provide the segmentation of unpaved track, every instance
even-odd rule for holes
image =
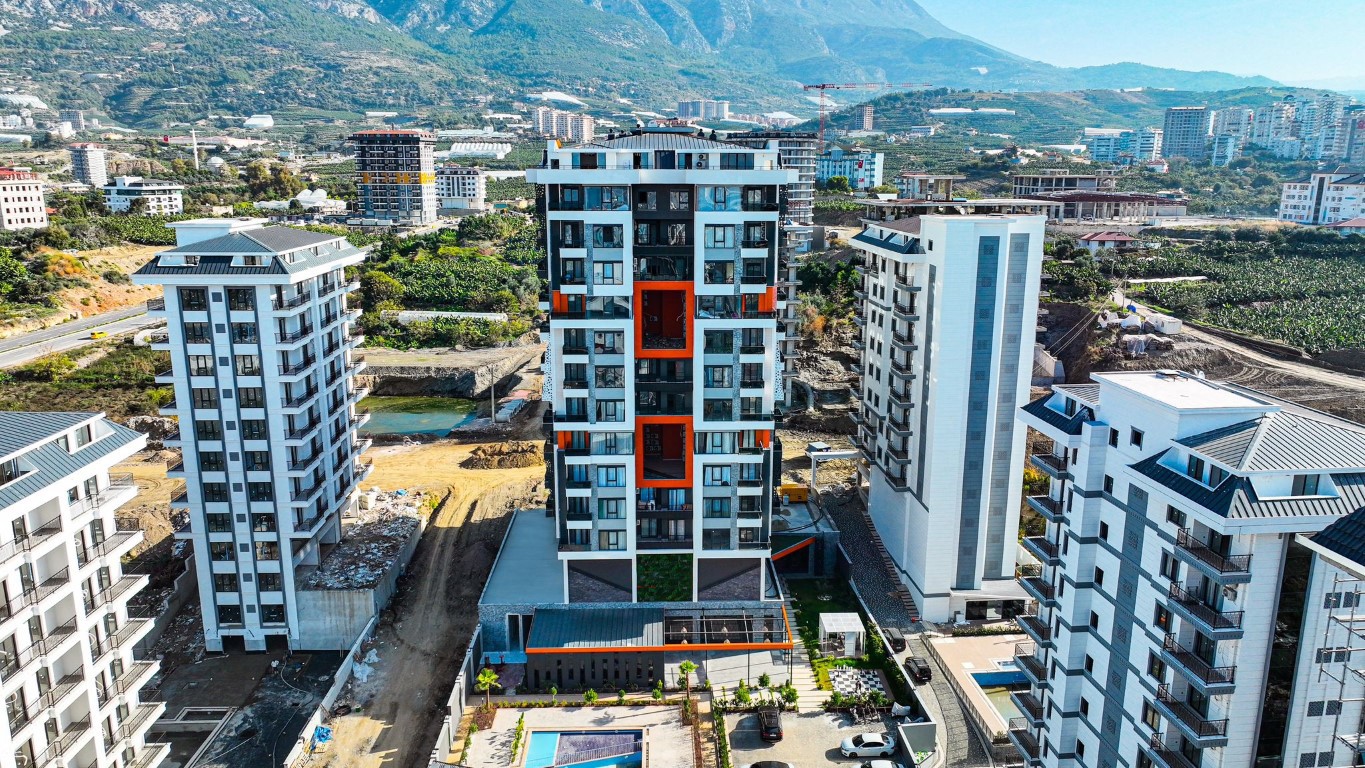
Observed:
[[[439,492],[449,488],[451,495],[437,517],[431,521],[395,600],[380,622],[377,651],[381,659],[367,684],[353,683],[354,701],[361,711],[331,721],[336,740],[328,753],[316,756],[307,765],[334,768],[407,768],[425,765],[441,721],[444,704],[465,651],[465,643],[477,622],[477,602],[514,508],[539,503],[538,489],[543,480],[544,466],[499,470],[467,470],[458,465],[478,444],[460,445],[446,442],[419,446],[373,448],[376,469],[368,483],[388,490],[402,488]]]

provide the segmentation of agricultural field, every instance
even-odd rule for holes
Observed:
[[[1096,263],[1099,270],[1118,278],[1144,278],[1205,276],[1206,282],[1149,283],[1129,292],[1150,304],[1167,309],[1178,316],[1297,346],[1311,353],[1365,347],[1365,313],[1361,313],[1359,298],[1365,291],[1365,238],[1336,238],[1315,242],[1316,235],[1249,235],[1257,240],[1207,240],[1192,246],[1164,248],[1155,257]]]

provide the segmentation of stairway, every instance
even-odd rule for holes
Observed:
[[[791,626],[792,637],[795,642],[791,667],[793,671],[791,683],[798,693],[798,711],[815,711],[820,709],[830,694],[820,689],[805,646],[799,633],[799,629],[795,622],[795,616],[791,602],[787,601],[786,608]]]

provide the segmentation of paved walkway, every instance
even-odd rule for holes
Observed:
[[[818,711],[831,694],[819,688],[816,675],[811,665],[808,653],[794,618],[795,614],[789,599],[786,606],[788,618],[792,621],[791,629],[794,640],[792,674],[791,683],[798,693],[799,697],[797,705],[799,711]]]

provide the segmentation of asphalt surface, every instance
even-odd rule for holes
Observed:
[[[131,332],[163,322],[147,315],[145,305],[140,304],[130,307],[99,314],[47,328],[26,333],[0,340],[0,368],[19,366],[44,355],[72,350],[97,341],[89,337],[93,329],[105,332],[110,336]]]

